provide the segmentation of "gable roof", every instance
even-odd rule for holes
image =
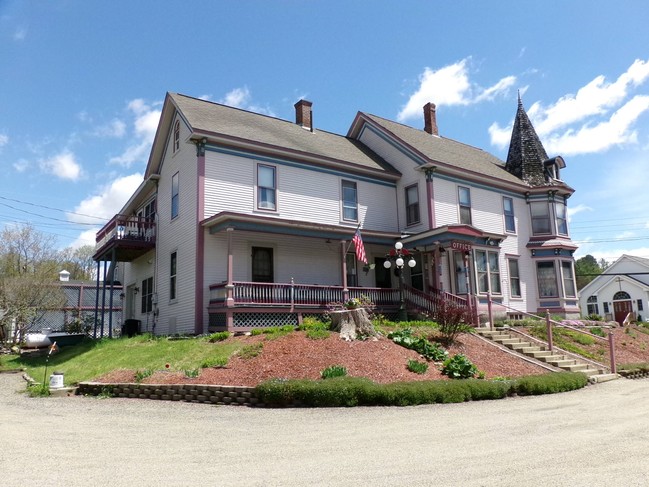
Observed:
[[[632,276],[618,276],[614,269],[623,261],[631,261],[649,270],[649,259],[625,254],[624,254],[607,267],[601,274],[597,276],[587,284],[579,291],[580,295],[585,295],[584,293],[592,294],[597,292],[609,282],[617,277],[624,277],[628,280],[633,281],[642,286],[647,287],[648,285]],[[594,288],[592,292],[590,288]]]
[[[430,163],[467,172],[471,172],[478,176],[493,178],[504,182],[528,187],[523,181],[505,170],[504,162],[486,151],[445,137],[432,135],[424,131],[377,116],[360,112],[356,117],[367,121],[406,144],[408,148]],[[360,130],[360,126],[355,123],[348,135],[355,134]]]
[[[168,96],[195,134],[208,136],[217,136],[227,139],[234,145],[241,143],[253,144],[266,151],[280,150],[284,152],[289,151],[296,156],[307,155],[328,160],[340,162],[396,176],[401,175],[396,169],[358,141],[344,136],[321,130],[310,131],[293,122],[175,93],[169,93]]]

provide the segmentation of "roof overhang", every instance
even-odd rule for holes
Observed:
[[[438,246],[442,248],[451,247],[453,242],[466,242],[474,245],[498,247],[507,235],[486,232],[470,225],[458,224],[456,225],[447,225],[413,235],[403,236],[402,240],[403,245],[416,246]]]
[[[300,237],[345,240],[351,240],[356,230],[356,226],[329,225],[257,215],[245,214],[233,212],[220,212],[202,221],[200,225],[209,230],[209,234],[216,234],[230,229],[237,230],[296,236]],[[364,243],[387,245],[391,246],[400,237],[400,233],[375,231],[367,229],[361,229]]]

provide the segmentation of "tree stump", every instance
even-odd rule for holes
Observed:
[[[332,329],[340,333],[340,337],[348,342],[359,338],[376,337],[379,335],[374,328],[366,309],[361,308],[338,311],[331,312]]]

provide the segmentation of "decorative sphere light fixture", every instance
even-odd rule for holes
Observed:
[[[395,268],[396,266],[395,273],[399,280],[399,299],[400,303],[399,310],[399,321],[407,321],[407,312],[405,307],[404,290],[404,285],[403,268],[407,260],[408,267],[412,268],[416,266],[417,262],[409,251],[403,247],[402,242],[398,241],[394,244],[394,249],[386,256],[386,260],[384,262],[384,267],[389,270],[394,262]]]

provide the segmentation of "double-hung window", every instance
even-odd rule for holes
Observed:
[[[508,197],[503,197],[503,210],[505,226],[505,231],[508,233],[516,233],[513,199]]]
[[[357,186],[356,182],[344,180],[342,180],[342,212],[344,221],[358,221],[358,203]]]
[[[556,272],[555,267],[555,261],[541,261],[537,263],[537,275],[539,290],[539,296],[542,298],[555,297],[559,296]]]
[[[420,215],[419,198],[418,187],[415,183],[415,185],[410,186],[405,189],[406,205],[406,225],[412,225],[420,222]]]
[[[587,311],[588,315],[599,315],[598,301],[597,296],[589,296],[587,299]]]
[[[573,271],[573,267],[572,262],[568,261],[561,261],[562,276],[563,280],[565,297],[576,297],[576,292],[575,281]]]
[[[179,213],[179,173],[177,172],[172,176],[171,193],[171,217],[172,219],[177,217]]]
[[[475,261],[477,276],[477,288],[479,293],[484,293],[501,294],[500,274],[498,257],[498,253],[484,250],[475,250]]]
[[[169,299],[172,300],[176,299],[177,279],[177,252],[173,252],[170,256],[170,270],[169,293]]]
[[[276,168],[272,166],[260,164],[257,167],[257,206],[259,209],[270,210],[276,210],[277,206],[276,195],[277,190],[276,181]]]
[[[566,205],[564,201],[555,201],[555,207],[556,221],[557,233],[560,235],[568,235],[567,217],[566,210]]]
[[[518,259],[510,258],[508,260],[509,273],[510,291],[510,297],[521,297],[521,287],[519,267]]]
[[[531,202],[530,206],[532,227],[533,235],[547,235],[552,233],[551,228],[549,205],[547,201],[539,201],[535,202]]]
[[[461,185],[458,189],[458,199],[459,205],[460,223],[463,224],[471,225],[472,222],[471,217],[471,202],[470,189],[466,187],[461,187]]]

